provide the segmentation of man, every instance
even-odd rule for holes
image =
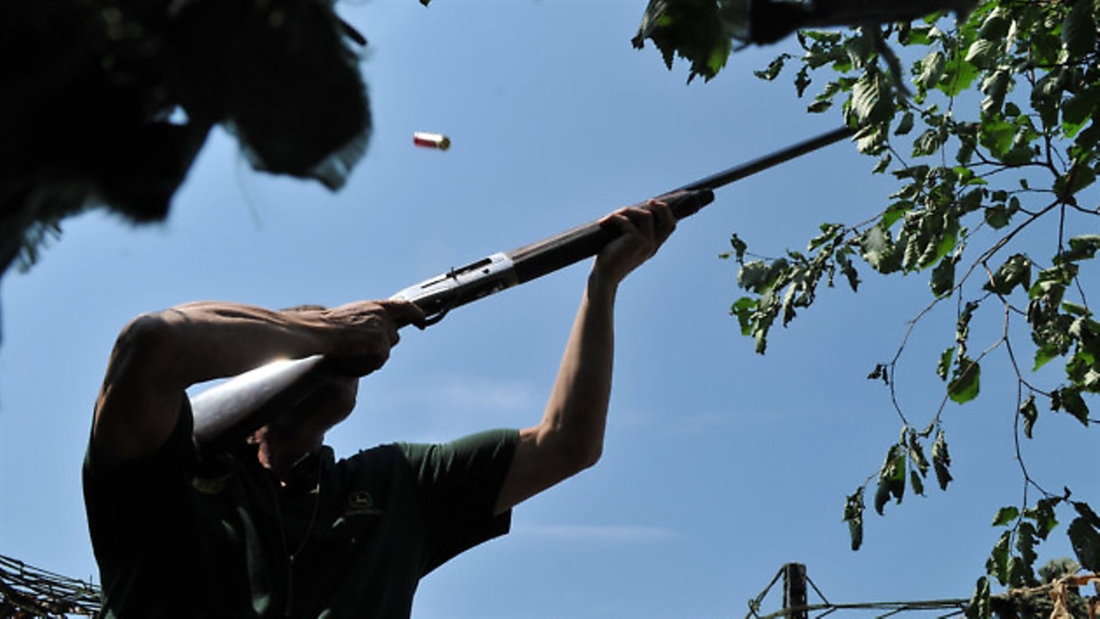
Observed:
[[[512,506],[596,463],[601,453],[611,387],[614,303],[619,284],[630,272],[653,255],[675,228],[675,219],[666,204],[652,201],[645,207],[619,209],[601,222],[622,232],[595,259],[542,421],[527,429],[489,431],[442,445],[386,445],[338,461],[323,443],[325,432],[348,416],[354,406],[357,378],[334,378],[307,400],[282,413],[236,448],[215,456],[200,454],[192,439],[192,415],[185,389],[196,383],[237,374],[279,357],[296,358],[314,354],[375,359],[368,371],[382,366],[398,339],[398,327],[423,318],[415,304],[396,302],[355,302],[335,308],[276,312],[239,304],[206,302],[189,304],[135,318],[119,335],[96,406],[91,439],[84,466],[85,499],[95,555],[100,566],[105,617],[209,617],[227,619],[250,617],[408,617],[419,578],[460,552],[508,531]]]

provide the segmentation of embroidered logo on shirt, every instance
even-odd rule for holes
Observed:
[[[220,477],[212,478],[193,477],[191,481],[191,486],[200,493],[213,495],[219,493],[224,490],[226,483],[230,476],[225,475]]]
[[[345,516],[358,515],[380,515],[384,511],[376,506],[370,493],[364,490],[358,490],[349,494],[345,511]]]

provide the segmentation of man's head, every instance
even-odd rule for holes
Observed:
[[[340,375],[330,375],[324,378],[323,384],[291,409],[293,417],[310,420],[310,425],[322,434],[350,416],[356,404],[359,378],[354,376]]]
[[[309,450],[320,446],[327,431],[350,416],[355,406],[358,389],[358,377],[349,375],[328,374],[316,389],[296,404],[277,415],[252,438],[257,441],[262,435],[268,441],[277,440],[292,448],[299,445]],[[279,310],[283,312],[301,312],[326,311],[326,307],[319,305],[301,305]]]
[[[295,461],[301,456],[322,447],[326,432],[348,417],[354,408],[358,386],[358,377],[333,376],[326,379],[322,385],[296,404],[275,415],[268,423],[254,432],[247,442],[258,444],[261,449],[260,459],[265,465],[278,471],[284,466]]]

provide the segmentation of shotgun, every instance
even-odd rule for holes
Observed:
[[[328,374],[345,372],[355,364],[317,354],[300,359],[276,361],[236,376],[191,398],[194,421],[193,435],[199,448],[208,453],[223,450],[268,422],[274,414],[303,400],[321,385]],[[595,255],[619,233],[591,222],[508,252],[496,253],[399,291],[390,299],[412,301],[424,312],[426,320],[422,327],[438,323],[453,309],[508,288],[533,280]],[[760,158],[699,180],[662,195],[657,198],[668,204],[677,220],[688,217],[714,200],[713,190],[841,140],[854,132],[847,127],[842,127]]]

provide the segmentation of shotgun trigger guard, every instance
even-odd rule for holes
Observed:
[[[404,289],[390,297],[391,300],[404,300],[416,303],[426,315],[425,326],[430,326],[440,321],[452,309],[518,284],[514,269],[514,262],[506,253],[497,253],[462,267],[454,268],[445,273]]]
[[[422,329],[436,324],[443,320],[443,319],[449,312],[452,307],[448,304],[443,306],[434,313],[425,317],[425,319],[422,323]]]

